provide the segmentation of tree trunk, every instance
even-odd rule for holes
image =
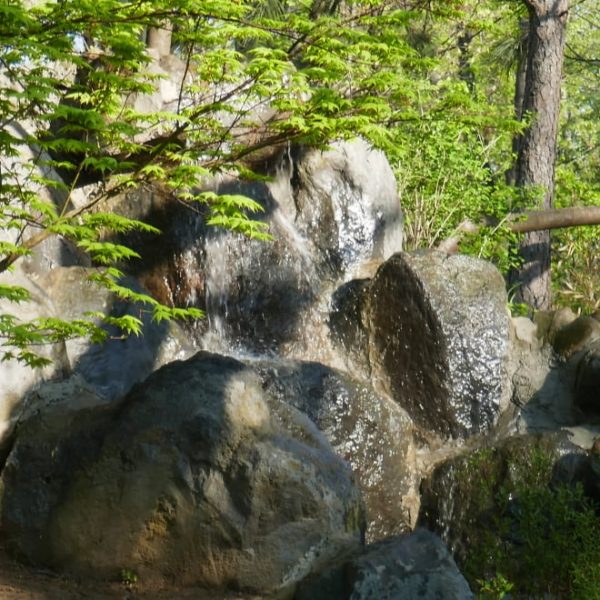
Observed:
[[[531,120],[531,124],[524,134],[521,140],[516,168],[516,186],[525,189],[540,189],[542,196],[539,206],[543,209],[551,208],[553,199],[556,148],[560,103],[560,90],[565,39],[565,32],[568,9],[568,0],[524,0],[529,12],[529,24],[526,83],[523,110]],[[526,233],[520,247],[522,266],[511,276],[511,282],[517,286],[515,300],[526,303],[537,309],[545,309],[551,306],[550,283],[550,231]]]
[[[463,26],[457,41],[459,53],[458,74],[459,78],[466,83],[469,92],[473,95],[475,92],[475,76],[471,62],[472,58],[471,53],[471,45],[473,38],[473,33],[467,28]]]
[[[523,118],[523,111],[525,100],[525,95],[527,71],[527,56],[528,34],[529,24],[527,20],[523,19],[520,23],[520,37],[517,52],[517,67],[515,85],[514,103],[515,117],[520,122]],[[506,181],[508,185],[516,185],[516,177],[517,167],[516,162],[506,174]],[[519,155],[522,137],[520,133],[513,137],[512,149],[515,156]]]

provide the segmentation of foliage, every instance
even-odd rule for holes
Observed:
[[[524,448],[517,447],[501,455],[497,449],[487,449],[476,452],[458,470],[457,477],[462,483],[462,497],[468,496],[469,510],[473,513],[469,533],[470,542],[464,562],[465,574],[483,598],[503,598],[509,591],[512,597],[541,597],[548,593],[559,597],[580,598],[600,598],[600,549],[597,545],[600,523],[594,504],[584,493],[581,485],[551,484],[553,463],[557,457],[540,442]]]
[[[265,3],[218,0],[107,0],[27,3],[11,0],[0,5],[0,120],[3,125],[0,135],[0,227],[5,233],[0,241],[0,274],[50,237],[60,237],[87,253],[99,269],[93,280],[123,299],[142,303],[156,320],[202,316],[199,310],[168,307],[121,284],[125,262],[137,254],[114,240],[113,234],[130,230],[150,231],[149,225],[104,210],[107,199],[147,184],[161,184],[182,203],[201,204],[209,222],[258,239],[270,239],[263,223],[251,217],[262,207],[246,197],[197,192],[217,173],[226,172],[252,178],[251,158],[265,148],[296,142],[324,148],[331,140],[361,135],[383,149],[393,144],[389,123],[415,118],[410,104],[411,76],[420,59],[399,33],[413,16],[386,0],[358,0],[338,11],[315,12],[305,2],[289,1],[282,12]],[[71,324],[59,319],[19,322],[5,303],[28,301],[28,290],[11,285],[8,278],[0,289],[3,305],[0,326],[4,358],[17,358],[37,367],[45,361],[31,347],[87,333],[97,340],[108,335],[95,314]],[[177,103],[144,111],[140,98],[151,98],[161,80],[143,39],[147,28],[160,28],[166,21],[172,26],[181,77]],[[112,317],[111,323],[127,333],[140,333],[141,319]]]
[[[268,241],[264,223],[254,217],[261,207],[247,198],[198,192],[219,172],[259,178],[252,170],[264,151],[294,142],[325,148],[331,140],[362,136],[384,150],[396,168],[406,220],[407,247],[432,246],[453,233],[464,219],[492,218],[492,225],[464,242],[462,251],[493,260],[504,272],[515,264],[514,240],[503,225],[505,216],[532,200],[516,196],[503,176],[513,162],[512,139],[521,126],[514,120],[512,96],[523,3],[488,0],[435,1],[355,0],[342,3],[264,0],[102,0],[34,1],[10,0],[0,5],[0,276],[50,238],[62,238],[88,254],[99,269],[94,280],[124,299],[141,303],[156,319],[202,316],[198,310],[162,306],[147,295],[134,292],[121,284],[126,261],[136,255],[113,234],[133,230],[150,231],[149,225],[113,213],[106,201],[131,189],[160,184],[181,203],[200,206],[210,224]],[[597,0],[576,4],[571,20],[557,182],[558,205],[600,202],[597,72]],[[45,361],[32,348],[48,342],[86,334],[99,341],[108,334],[96,314],[70,324],[61,319],[21,322],[11,315],[10,303],[28,301],[29,292],[4,276],[0,285],[2,356],[40,365]],[[597,229],[580,229],[555,235],[555,284],[558,300],[588,310],[598,305]],[[144,40],[147,28],[161,28],[168,22],[172,28],[178,88],[176,101],[166,106],[147,108],[163,76]],[[140,333],[141,320],[114,318],[112,323],[126,332]]]
[[[512,8],[484,3],[462,3],[462,10],[454,19],[440,18],[428,23],[430,66],[427,93],[421,92],[423,119],[400,132],[397,171],[407,223],[407,248],[432,247],[455,234],[458,226],[466,219],[476,222],[487,219],[496,223],[484,229],[461,245],[462,252],[493,260],[505,273],[514,263],[515,257],[510,250],[512,237],[503,225],[503,219],[511,212],[524,205],[504,180],[504,174],[511,166],[511,140],[521,127],[514,118],[508,73],[496,57],[492,60],[497,40],[513,35],[515,22]],[[467,32],[469,36],[468,57],[461,56],[458,40]],[[465,81],[462,71],[466,60],[474,81]]]
[[[406,215],[407,248],[430,247],[455,234],[457,225],[467,218],[475,222],[490,216],[499,227],[484,228],[461,245],[461,252],[493,260],[504,273],[516,265],[517,256],[511,250],[516,239],[502,225],[504,217],[515,210],[534,205],[533,198],[518,198],[507,184],[504,176],[514,161],[512,138],[515,132],[513,99],[521,33],[519,22],[526,14],[524,2],[467,1],[455,4],[453,15],[446,12],[423,21],[420,27],[417,48],[429,58],[419,96],[422,119],[400,132],[396,163],[403,207]],[[597,70],[600,45],[598,0],[575,2],[570,13],[562,106],[555,201],[557,207],[600,203],[598,126],[598,83]],[[553,288],[556,305],[569,305],[584,312],[599,307],[600,264],[597,260],[599,227],[581,227],[556,231],[553,235]],[[440,98],[443,111],[437,111],[432,98]],[[466,35],[469,43],[460,48],[459,40]],[[465,65],[469,70],[471,82],[464,79]]]
[[[600,20],[598,16],[598,1],[587,1],[574,4],[569,25],[565,67],[566,73],[563,103],[556,188],[557,206],[600,205],[600,148],[598,141],[600,126],[597,116],[600,111],[597,67],[600,54]],[[554,235],[554,292],[557,303],[587,312],[600,307],[598,292],[600,288],[600,265],[597,259],[599,249],[600,227],[566,229]]]
[[[119,574],[119,577],[121,582],[125,587],[130,588],[134,586],[138,582],[139,578],[137,574],[134,570],[126,568],[122,568]]]

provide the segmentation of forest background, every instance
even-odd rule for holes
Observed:
[[[7,271],[49,236],[59,236],[80,247],[99,268],[94,279],[124,298],[144,303],[157,319],[201,316],[200,311],[183,307],[167,307],[120,284],[127,260],[136,255],[109,235],[150,226],[104,210],[106,200],[132,188],[161,184],[180,202],[204,211],[209,223],[269,241],[262,222],[252,216],[261,208],[247,198],[198,192],[208,178],[225,171],[249,178],[265,176],[256,167],[266,149],[297,143],[325,148],[332,140],[362,136],[385,152],[396,173],[405,220],[406,249],[433,247],[460,233],[460,251],[493,260],[506,275],[518,264],[518,238],[509,226],[514,215],[539,206],[540,189],[515,187],[513,173],[517,154],[515,142],[538,116],[515,113],[515,89],[526,46],[527,22],[533,5],[553,2],[514,0],[359,0],[353,3],[336,0],[183,0],[171,1],[69,0],[45,3],[8,0],[0,4],[0,65],[3,81],[0,91],[0,230],[0,272]],[[599,120],[600,18],[598,0],[572,0],[569,10],[563,69],[554,202],[557,207],[600,206],[600,127]],[[552,237],[552,283],[554,304],[588,312],[600,308],[599,226],[556,229]],[[107,334],[96,314],[70,324],[54,318],[20,322],[3,308],[0,323],[6,358],[15,357],[35,365],[41,360],[31,346],[85,334],[100,339]],[[165,52],[166,46],[183,64],[187,75],[174,110],[143,113],[128,99],[153,92],[158,83],[148,66]],[[8,303],[26,301],[28,290],[1,279],[0,294]],[[138,333],[142,322],[130,316],[108,320],[128,333]],[[464,236],[465,220],[485,226]],[[85,199],[74,202],[81,189]]]

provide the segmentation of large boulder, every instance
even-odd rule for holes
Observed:
[[[371,259],[385,259],[402,248],[402,216],[397,195],[397,186],[390,166],[382,152],[371,149],[364,140],[356,139],[349,142],[335,143],[329,151],[301,150],[293,160],[294,173],[291,181],[296,214],[295,218],[300,235],[311,241],[334,278],[346,278]]]
[[[332,338],[345,349],[350,360],[348,367],[362,371],[395,399],[422,428],[444,436],[462,437],[485,432],[495,423],[499,414],[508,405],[512,391],[509,369],[510,327],[504,281],[497,269],[487,262],[464,256],[429,251],[412,254],[398,253],[383,263],[372,279],[352,286],[346,285],[343,294],[337,293],[332,319]]]
[[[220,194],[242,194],[256,200],[265,211],[256,217],[268,224],[273,240],[267,243],[206,225],[206,214],[201,207],[183,207],[159,189],[142,189],[126,197],[115,199],[112,208],[130,216],[147,219],[163,232],[161,236],[133,235],[126,239],[145,258],[130,265],[131,271],[158,299],[181,306],[195,306],[207,311],[208,319],[194,328],[194,335],[204,349],[225,352],[233,350],[244,352],[273,353],[323,362],[333,362],[326,325],[330,288],[355,275],[368,261],[385,259],[402,246],[402,215],[393,173],[383,154],[370,148],[363,140],[334,143],[328,151],[293,147],[270,158],[263,167],[269,179],[249,181],[223,176],[206,186]]]
[[[2,539],[14,551],[31,562],[72,573],[96,577],[115,577],[124,567],[137,573],[143,581],[190,583],[269,592],[307,575],[317,558],[328,558],[344,546],[358,544],[364,534],[363,505],[348,466],[334,454],[329,444],[305,415],[266,393],[254,371],[233,359],[202,353],[185,362],[174,362],[154,373],[118,404],[71,410],[68,404],[32,416],[22,423],[0,480]]]
[[[315,576],[309,577],[299,585],[294,600],[467,600],[475,598],[467,582],[458,569],[446,546],[436,535],[424,529],[417,529],[414,533],[402,538],[391,539],[367,549],[364,554],[341,562]]]
[[[418,514],[419,483],[413,426],[407,414],[392,400],[376,393],[369,384],[356,381],[347,374],[316,363],[278,360],[253,363],[267,391],[305,413],[325,435],[338,455],[351,465],[365,502],[367,527],[366,540],[371,542],[412,530]]]

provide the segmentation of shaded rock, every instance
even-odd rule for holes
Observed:
[[[588,345],[578,361],[576,373],[574,393],[574,400],[575,406],[581,410],[587,416],[600,416],[600,340],[596,340]]]
[[[65,267],[53,269],[38,280],[52,300],[58,315],[67,320],[83,318],[86,312],[98,312],[113,316],[133,315],[143,320],[143,330],[140,336],[122,336],[121,331],[111,329],[109,338],[101,344],[93,344],[83,337],[66,341],[66,351],[72,370],[82,375],[100,394],[109,399],[118,398],[127,392],[133,384],[142,380],[159,367],[175,359],[185,358],[193,352],[192,346],[179,326],[172,322],[155,323],[151,318],[151,314],[140,305],[121,301],[108,291],[87,279],[93,271],[82,267]],[[124,283],[137,291],[143,291],[137,283],[131,279]]]
[[[591,317],[581,316],[558,330],[554,337],[553,346],[556,352],[561,356],[567,359],[593,342],[600,339],[600,322]]]
[[[393,401],[379,395],[367,384],[358,382],[346,374],[316,363],[288,361],[262,362],[255,365],[267,391],[305,413],[325,435],[338,455],[351,465],[365,502],[367,525],[367,541],[376,541],[388,536],[410,531],[418,515],[418,480],[412,423],[404,411]]]
[[[533,319],[538,329],[538,337],[545,342],[552,345],[559,330],[576,320],[577,316],[569,307],[564,307],[556,310],[542,310],[538,311],[534,314]]]
[[[371,281],[370,279],[359,279],[346,282],[332,294],[331,309],[328,322],[332,341],[337,348],[341,348],[346,368],[351,372],[359,372],[369,379],[371,372],[368,349],[369,345],[368,312],[368,292]]]
[[[363,307],[353,308],[363,319],[362,328],[368,331],[368,357],[362,363],[368,365],[368,375],[399,403],[422,428],[446,436],[461,437],[488,431],[508,402],[512,391],[509,373],[509,321],[506,305],[506,293],[502,276],[490,263],[460,255],[449,256],[438,252],[426,252],[415,254],[396,254],[382,265],[365,290],[366,296]],[[334,325],[333,337],[344,341],[344,331]],[[359,345],[364,342],[364,336],[353,334]],[[345,337],[352,343],[351,333]]]
[[[97,394],[93,388],[80,375],[74,375],[64,379],[59,379],[43,381],[26,393],[14,408],[11,421],[13,426],[7,433],[4,440],[0,445],[0,472],[3,467],[8,454],[12,448],[18,431],[22,423],[34,418],[45,418],[46,412],[50,420],[56,415],[60,415],[58,423],[63,419],[63,415],[67,415],[64,420],[68,422],[71,414],[75,414],[79,411],[106,404],[107,400]]]
[[[2,539],[19,555],[36,564],[91,577],[115,577],[124,567],[136,572],[146,581],[189,583],[269,592],[307,575],[318,556],[330,557],[342,546],[358,544],[363,534],[363,507],[348,466],[332,452],[331,447],[305,415],[265,393],[254,372],[233,359],[200,353],[186,362],[171,363],[134,388],[121,403],[72,411],[61,405],[54,410],[37,414],[22,423],[0,479]]]
[[[557,374],[552,371],[552,354],[548,347],[539,336],[540,332],[540,324],[525,317],[511,318],[510,327],[509,365],[507,371],[512,375],[511,379],[512,387],[511,408],[502,415],[501,421],[505,424],[509,420],[513,421],[508,428],[504,427],[506,435],[511,435],[517,432],[523,433],[527,428],[535,429],[539,416],[542,412],[551,413],[551,419],[560,417],[554,414],[560,410],[559,404],[551,393],[547,393],[550,389],[549,382],[557,378]],[[561,391],[568,389],[566,385],[560,387]],[[522,407],[526,407],[519,415],[518,412]]]
[[[299,584],[294,600],[458,600],[474,598],[466,580],[459,571],[448,550],[438,536],[424,529],[418,529],[413,533],[405,537],[383,542],[367,549],[364,554],[346,561],[315,576],[311,576]]]
[[[29,348],[37,355],[52,362],[48,366],[33,368],[15,359],[7,359],[0,361],[0,446],[10,433],[20,413],[20,407],[23,396],[46,380],[59,376],[68,371],[69,365],[64,345],[60,344],[36,345]],[[16,323],[23,323],[39,318],[56,317],[57,313],[51,299],[45,291],[21,272],[5,273],[0,278],[2,284],[23,287],[30,293],[30,299],[19,303],[10,302],[6,299],[0,299],[0,313],[5,319],[10,315],[16,319]]]
[[[514,436],[501,441],[493,446],[467,452],[441,463],[421,485],[422,498],[419,524],[437,532],[447,544],[459,564],[464,564],[470,556],[469,551],[478,552],[494,530],[506,504],[521,486],[547,486],[554,482],[568,483],[573,480],[575,471],[580,467],[568,466],[565,456],[582,454],[582,450],[568,442],[565,433]]]

